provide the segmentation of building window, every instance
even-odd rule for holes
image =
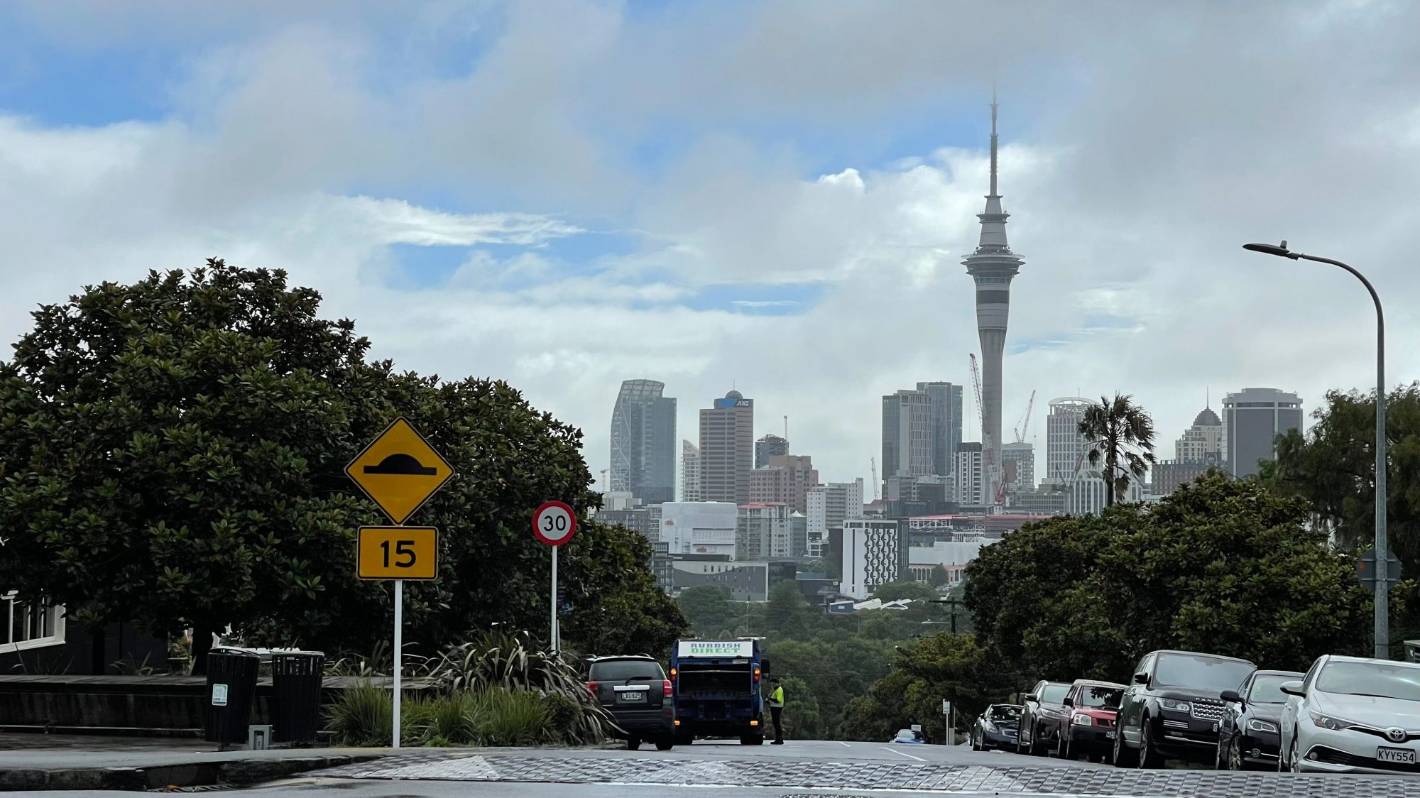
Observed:
[[[36,601],[22,601],[14,591],[0,595],[0,620],[5,624],[0,629],[0,650],[13,651],[64,644],[64,614],[62,606],[51,604],[43,597]]]

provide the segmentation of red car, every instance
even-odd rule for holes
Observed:
[[[1117,728],[1117,715],[1125,686],[1121,684],[1081,679],[1074,682],[1063,701],[1066,714],[1054,736],[1056,743],[1055,755],[1062,758],[1073,759],[1083,758],[1104,760],[1112,749]]]

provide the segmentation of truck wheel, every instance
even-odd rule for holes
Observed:
[[[694,739],[693,735],[688,732],[677,732],[674,737],[675,744],[680,745],[691,745]]]
[[[763,735],[743,735],[740,739],[741,745],[762,745],[764,740]]]
[[[633,751],[638,750],[642,742],[640,738],[632,736],[627,738],[626,745],[627,749]]]
[[[662,737],[655,740],[655,745],[658,751],[667,751],[672,749],[674,745],[674,740],[670,737]]]

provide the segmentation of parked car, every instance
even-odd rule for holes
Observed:
[[[1056,742],[1054,751],[1056,756],[1068,759],[1105,757],[1112,749],[1116,728],[1117,713],[1125,686],[1121,684],[1081,679],[1074,682],[1062,702],[1065,710],[1052,734]]]
[[[1054,743],[1053,735],[1067,711],[1061,702],[1071,687],[1070,683],[1041,680],[1035,684],[1024,700],[1017,741],[1016,752],[1037,755],[1045,755]]]
[[[1162,650],[1149,653],[1141,658],[1122,697],[1112,755],[1115,766],[1160,767],[1167,757],[1207,762],[1215,759],[1219,727],[1223,712],[1222,691],[1240,685],[1257,667],[1247,660],[1194,652]]]
[[[972,750],[980,751],[999,749],[1016,750],[1022,706],[1013,704],[992,704],[976,720],[969,733]]]
[[[611,715],[620,730],[612,730],[612,736],[625,740],[629,749],[636,750],[643,740],[650,740],[662,751],[671,749],[674,743],[675,719],[672,686],[660,664],[652,657],[641,655],[596,657],[589,663],[587,689]]]
[[[1221,697],[1225,705],[1219,728],[1219,736],[1214,765],[1218,769],[1241,770],[1259,767],[1275,767],[1279,749],[1279,722],[1287,698],[1280,688],[1285,682],[1302,679],[1302,673],[1274,670],[1257,670],[1235,690],[1222,691]]]
[[[1290,697],[1281,714],[1279,770],[1307,771],[1420,774],[1420,664],[1329,655],[1318,658],[1301,681],[1286,682],[1280,689]]]
[[[927,744],[926,736],[919,729],[901,729],[897,733],[889,742],[893,744]]]

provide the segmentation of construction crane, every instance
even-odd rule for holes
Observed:
[[[1018,423],[1014,429],[1016,443],[1023,443],[1027,434],[1032,414],[1034,401],[1036,396],[1036,391],[1033,390],[1028,401],[1028,405],[1022,420]]]
[[[875,502],[879,500],[880,496],[879,491],[879,483],[875,458],[870,458],[870,466],[872,478],[873,495],[873,499]]]

